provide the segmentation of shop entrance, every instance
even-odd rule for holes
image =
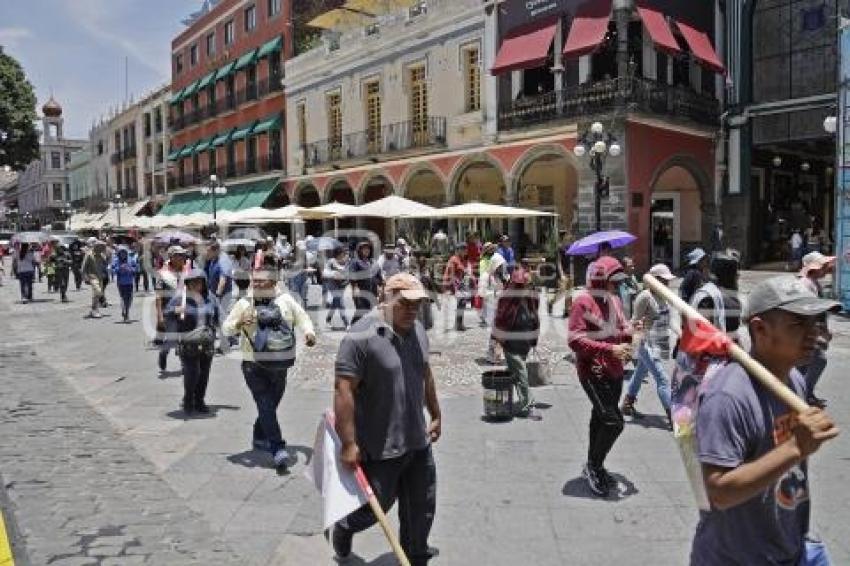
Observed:
[[[680,231],[680,195],[676,193],[662,193],[653,193],[651,209],[650,236],[652,243],[651,264],[664,263],[676,270],[680,267],[681,248]]]

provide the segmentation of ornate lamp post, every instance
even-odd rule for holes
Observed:
[[[117,216],[118,227],[121,228],[121,209],[127,206],[125,202],[124,202],[120,193],[115,193],[112,199],[111,206],[116,210]]]
[[[216,174],[211,174],[208,185],[201,188],[201,194],[211,196],[212,200],[213,216],[213,222],[216,223],[217,213],[217,197],[227,195],[227,188],[224,183],[220,181]]]
[[[583,133],[574,149],[574,153],[579,159],[589,154],[589,165],[596,175],[596,181],[594,193],[595,199],[595,228],[597,232],[601,230],[601,203],[603,198],[609,198],[610,183],[609,178],[603,175],[604,167],[608,156],[617,157],[622,154],[622,147],[617,143],[617,139],[612,133],[606,132],[602,122],[594,122],[587,131]]]

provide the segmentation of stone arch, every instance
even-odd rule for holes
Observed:
[[[367,192],[370,186],[378,179],[383,179],[385,184],[385,196],[392,194],[398,194],[398,190],[390,174],[385,169],[375,169],[365,175],[356,189],[355,194],[358,205],[367,203],[377,199],[375,198],[367,199]]]
[[[329,180],[325,188],[322,200],[323,205],[335,201],[347,204],[356,204],[356,196],[355,189],[350,185],[348,180],[343,176],[337,176]],[[343,194],[347,192],[348,194]]]
[[[317,206],[321,204],[321,195],[317,187],[312,183],[308,181],[304,181],[295,187],[293,193],[294,199],[294,203],[300,206],[309,208]],[[304,223],[303,229],[305,235],[320,235],[322,232],[322,220],[309,220]]]
[[[501,163],[491,156],[486,153],[477,153],[466,157],[457,164],[452,171],[449,177],[447,201],[449,205],[457,204],[461,202],[461,197],[464,187],[459,186],[468,178],[468,172],[475,170],[482,170],[491,168],[497,173],[501,188],[501,197],[489,200],[494,200],[493,204],[505,204],[511,201],[511,196],[508,192],[510,184],[508,183]]]
[[[424,161],[412,165],[407,169],[402,177],[397,189],[399,195],[407,198],[408,190],[411,180],[415,178],[416,176],[426,172],[433,173],[443,184],[445,187],[446,179],[440,170],[430,162]]]
[[[405,174],[399,186],[400,196],[436,207],[446,206],[446,180],[440,171],[431,164],[421,163],[410,168]],[[423,183],[424,179],[431,180],[430,187]]]

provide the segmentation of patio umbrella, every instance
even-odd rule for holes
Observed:
[[[195,244],[199,243],[198,238],[188,233],[175,230],[167,230],[158,233],[152,237],[153,239],[161,243],[170,244],[173,242],[178,242],[182,245]]]
[[[598,253],[600,244],[607,243],[613,248],[620,248],[628,245],[637,240],[636,236],[624,231],[613,230],[593,233],[574,242],[566,252],[569,255],[593,255]]]
[[[30,244],[47,242],[49,240],[49,236],[46,232],[31,231],[27,232],[21,232],[13,235],[11,239],[11,244],[20,243],[25,243]]]
[[[392,218],[409,217],[412,215],[432,213],[435,209],[433,207],[408,199],[395,195],[391,195],[357,207],[359,216],[363,216],[387,218]]]
[[[335,218],[360,216],[359,207],[334,201],[328,204],[316,207],[302,209],[298,214],[299,218],[315,220]]]
[[[322,251],[331,251],[345,246],[344,244],[338,240],[330,237],[323,236],[321,237],[317,237],[312,239],[306,243],[306,247],[307,251],[313,251],[317,252]]]
[[[305,209],[296,205],[289,205],[284,207],[276,209],[267,209],[260,207],[255,207],[232,213],[228,218],[228,222],[239,223],[261,223],[292,222],[298,220],[300,211]]]
[[[200,212],[196,212],[185,216],[181,221],[179,226],[190,227],[200,227],[209,225],[213,222],[212,215],[207,213]]]
[[[407,218],[469,219],[486,218],[514,218],[537,217],[547,217],[556,216],[552,213],[541,211],[477,202],[468,203],[444,208],[434,209],[430,212],[418,213],[406,215]]]
[[[245,227],[233,230],[228,234],[227,239],[241,239],[255,241],[266,241],[266,233],[258,227]]]
[[[255,243],[253,240],[247,239],[230,238],[225,240],[221,243],[222,249],[226,251],[233,251],[239,246],[244,246],[248,251],[252,251],[255,247]]]

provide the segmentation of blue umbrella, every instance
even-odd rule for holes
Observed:
[[[321,237],[317,237],[312,239],[306,243],[306,249],[313,252],[324,251],[331,251],[345,246],[339,240],[329,237],[323,236]]]
[[[584,255],[594,255],[598,253],[600,244],[607,243],[613,248],[619,248],[624,247],[637,240],[636,236],[624,231],[613,230],[593,233],[574,242],[566,252],[569,255],[579,256]]]

